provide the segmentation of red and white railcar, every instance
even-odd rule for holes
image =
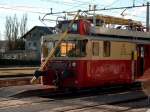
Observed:
[[[91,27],[89,21],[91,20],[85,21],[81,19],[77,21],[73,24],[72,28],[70,28],[68,36],[63,40],[59,46],[55,51],[54,56],[52,62],[51,59],[42,77],[42,83],[45,85],[54,85],[59,87],[66,88],[73,87],[78,88],[95,87],[107,85],[126,84],[130,84],[134,82],[141,76],[142,76],[145,71],[150,68],[150,33],[146,32],[141,28],[141,24],[136,22],[132,22],[133,27],[131,24],[127,25],[129,23],[128,20],[124,20],[124,26],[126,29],[120,27],[114,28],[104,27],[99,24],[98,27]],[[42,47],[42,62],[44,61],[51,49],[55,46],[59,39],[61,34],[55,34],[53,35],[49,35],[42,37],[41,45]],[[58,27],[64,28],[67,26],[68,20],[60,23]],[[114,18],[115,22],[115,25],[119,20],[120,24],[123,19],[118,19]],[[109,23],[110,17],[108,18],[103,18],[105,22]],[[99,23],[103,24],[104,21],[96,21]]]
[[[92,36],[88,35],[69,34],[67,38],[62,42],[55,52],[55,56],[54,56],[52,61],[50,61],[48,67],[47,65],[47,70],[42,78],[42,83],[45,85],[55,85],[61,87],[75,87],[77,88],[92,87],[117,84],[127,84],[132,83],[139,77],[143,75],[144,71],[150,67],[150,39],[147,37],[136,37],[127,36],[129,37],[114,35],[96,35]],[[43,54],[42,62],[45,59],[48,53],[55,45],[59,39],[60,36],[57,34],[49,36],[43,37],[42,44],[42,56]]]

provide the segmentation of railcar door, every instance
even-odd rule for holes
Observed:
[[[145,71],[150,68],[150,45],[144,45],[144,49],[145,47],[144,52],[145,50],[144,55],[144,71]]]
[[[144,69],[145,65],[144,67],[145,59],[144,61],[145,53],[145,49],[144,45],[137,45],[137,60],[136,64],[137,68],[136,77],[142,76],[144,72]]]

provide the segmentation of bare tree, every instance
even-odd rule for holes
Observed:
[[[11,37],[12,33],[12,29],[11,31],[12,28],[11,19],[12,18],[7,16],[6,18],[5,31],[5,36],[8,41],[8,50],[11,50],[12,46],[12,41],[11,43],[12,39]]]
[[[25,48],[25,43],[23,39],[24,38],[21,38],[27,31],[27,23],[28,17],[27,19],[27,14],[23,14],[20,24],[20,38],[18,40],[19,40],[18,43],[18,48],[22,50],[26,49]]]
[[[10,18],[13,19],[11,21],[12,29],[11,27],[12,33],[11,31],[12,35],[12,37],[11,35],[13,45],[12,48],[15,49],[17,48],[17,42],[19,30],[19,24],[18,19],[16,15],[16,13],[13,18],[14,19]]]
[[[20,35],[21,37],[26,33],[27,29],[27,22],[28,18],[27,20],[27,14],[24,14],[21,20],[20,27]]]
[[[24,43],[22,39],[18,37],[21,37],[26,33],[27,27],[27,16],[25,13],[23,16],[20,23],[19,22],[17,17],[16,14],[15,14],[13,18],[11,16],[7,16],[6,19],[5,30],[5,34],[6,38],[8,41],[8,48],[9,50],[13,50],[24,49],[23,47]],[[19,35],[20,32],[20,36]]]

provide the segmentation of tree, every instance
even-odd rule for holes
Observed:
[[[24,43],[23,39],[19,38],[21,37],[26,33],[27,29],[27,16],[25,13],[23,16],[20,23],[19,22],[17,17],[16,14],[13,16],[13,19],[11,16],[7,16],[6,19],[5,30],[5,34],[6,38],[8,41],[8,50],[23,50],[24,48]]]
[[[11,19],[12,18],[7,16],[6,18],[5,31],[6,40],[8,40],[8,50],[11,50],[12,46],[12,41],[11,43],[12,39],[11,40],[12,30]]]
[[[28,18],[27,20],[27,14],[24,14],[21,20],[20,27],[20,35],[21,37],[26,33],[27,29],[27,22]]]
[[[27,23],[28,17],[27,19],[27,14],[23,14],[22,19],[21,17],[20,28],[20,38],[18,40],[17,45],[19,46],[17,48],[21,49],[19,50],[24,50],[25,48],[25,43],[23,39],[24,38],[21,38],[27,31]]]
[[[16,15],[17,14],[15,14],[11,22],[12,27],[11,31],[12,29],[12,36],[11,36],[13,44],[12,49],[16,49],[17,47],[17,42],[19,30],[19,24],[18,19]]]

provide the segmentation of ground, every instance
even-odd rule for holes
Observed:
[[[32,85],[31,86],[30,81],[36,68],[29,67],[21,68],[23,67],[19,67],[15,68],[0,68],[0,112],[150,112],[150,106],[147,97],[144,92],[140,89],[134,89],[119,91],[118,90],[106,92],[107,91],[98,90],[86,91],[82,93],[78,92],[63,92],[59,93],[55,92],[56,88],[51,86],[44,86],[40,84],[36,84]]]
[[[50,91],[49,91],[51,87],[44,86],[40,85],[25,85],[27,86],[22,86],[4,87],[0,89],[0,112],[148,112],[150,111],[148,101],[146,97],[141,90],[133,90],[124,92],[114,93],[108,93],[104,94],[100,93],[95,93],[95,95],[82,95],[78,93],[76,93],[72,95],[71,96],[67,94],[59,95],[51,95]]]

